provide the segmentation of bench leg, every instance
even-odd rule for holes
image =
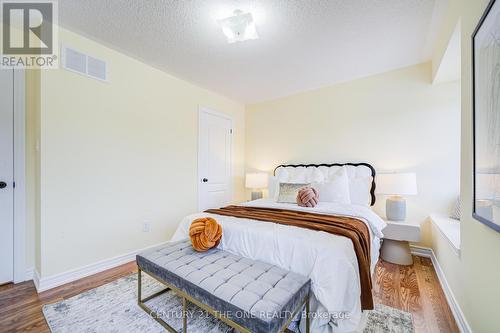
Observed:
[[[309,296],[306,301],[306,333],[310,333],[310,307]]]
[[[187,333],[187,301],[185,297],[183,297],[183,308],[182,312],[183,324],[183,333]]]
[[[168,287],[157,292],[143,299],[142,298],[142,272],[140,268],[138,268],[138,286],[137,301],[139,306],[150,316],[163,326],[167,330],[172,333],[178,333],[172,327],[160,318],[158,313],[157,313],[146,305],[145,302],[154,298],[170,290]]]
[[[142,272],[140,268],[138,268],[138,291],[137,295],[138,299],[138,303],[141,303],[142,299]]]
[[[288,327],[296,315],[301,316],[300,322],[301,324],[303,319],[304,321],[303,313],[303,309],[305,304],[305,309],[306,317],[305,315],[306,325],[306,333],[310,333],[310,318],[309,299],[309,295],[308,295],[295,311],[292,314],[290,318],[285,324],[279,332],[282,333],[293,333],[292,331],[288,329]]]

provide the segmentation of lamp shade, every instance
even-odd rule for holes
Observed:
[[[378,174],[376,177],[376,194],[397,195],[417,195],[416,173],[391,173],[389,174]]]
[[[267,187],[268,183],[268,175],[265,173],[247,173],[246,176],[245,187],[251,189],[261,189]]]

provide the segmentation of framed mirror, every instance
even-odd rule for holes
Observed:
[[[500,1],[493,0],[489,4],[473,34],[472,40],[473,56],[473,175],[474,182],[473,195],[473,217],[479,221],[499,232],[500,232]]]

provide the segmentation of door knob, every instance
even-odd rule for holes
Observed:
[[[0,189],[4,189],[3,188],[7,187],[7,183],[6,183],[2,181],[0,183]]]
[[[207,178],[203,178],[202,181],[206,183],[207,181],[208,183],[208,179]]]

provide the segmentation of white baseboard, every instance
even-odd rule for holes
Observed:
[[[92,264],[75,269],[62,273],[46,277],[40,277],[39,273],[35,269],[33,276],[34,283],[38,293],[63,285],[88,276],[110,269],[129,262],[134,261],[137,254],[148,249],[165,244],[165,242],[158,244],[149,247],[133,251],[129,253],[108,259]]]
[[[34,272],[35,268],[33,267],[26,269],[26,271],[24,281],[26,281],[33,280],[34,278]]]
[[[456,322],[459,329],[461,333],[472,333],[472,330],[468,323],[447,281],[443,271],[435,255],[434,251],[430,248],[416,246],[410,245],[412,254],[419,256],[430,258],[432,262],[439,280],[441,286],[451,310]]]
[[[418,256],[424,257],[432,259],[435,258],[433,251],[431,248],[417,246],[415,245],[411,245],[410,243],[410,249],[412,254]]]

